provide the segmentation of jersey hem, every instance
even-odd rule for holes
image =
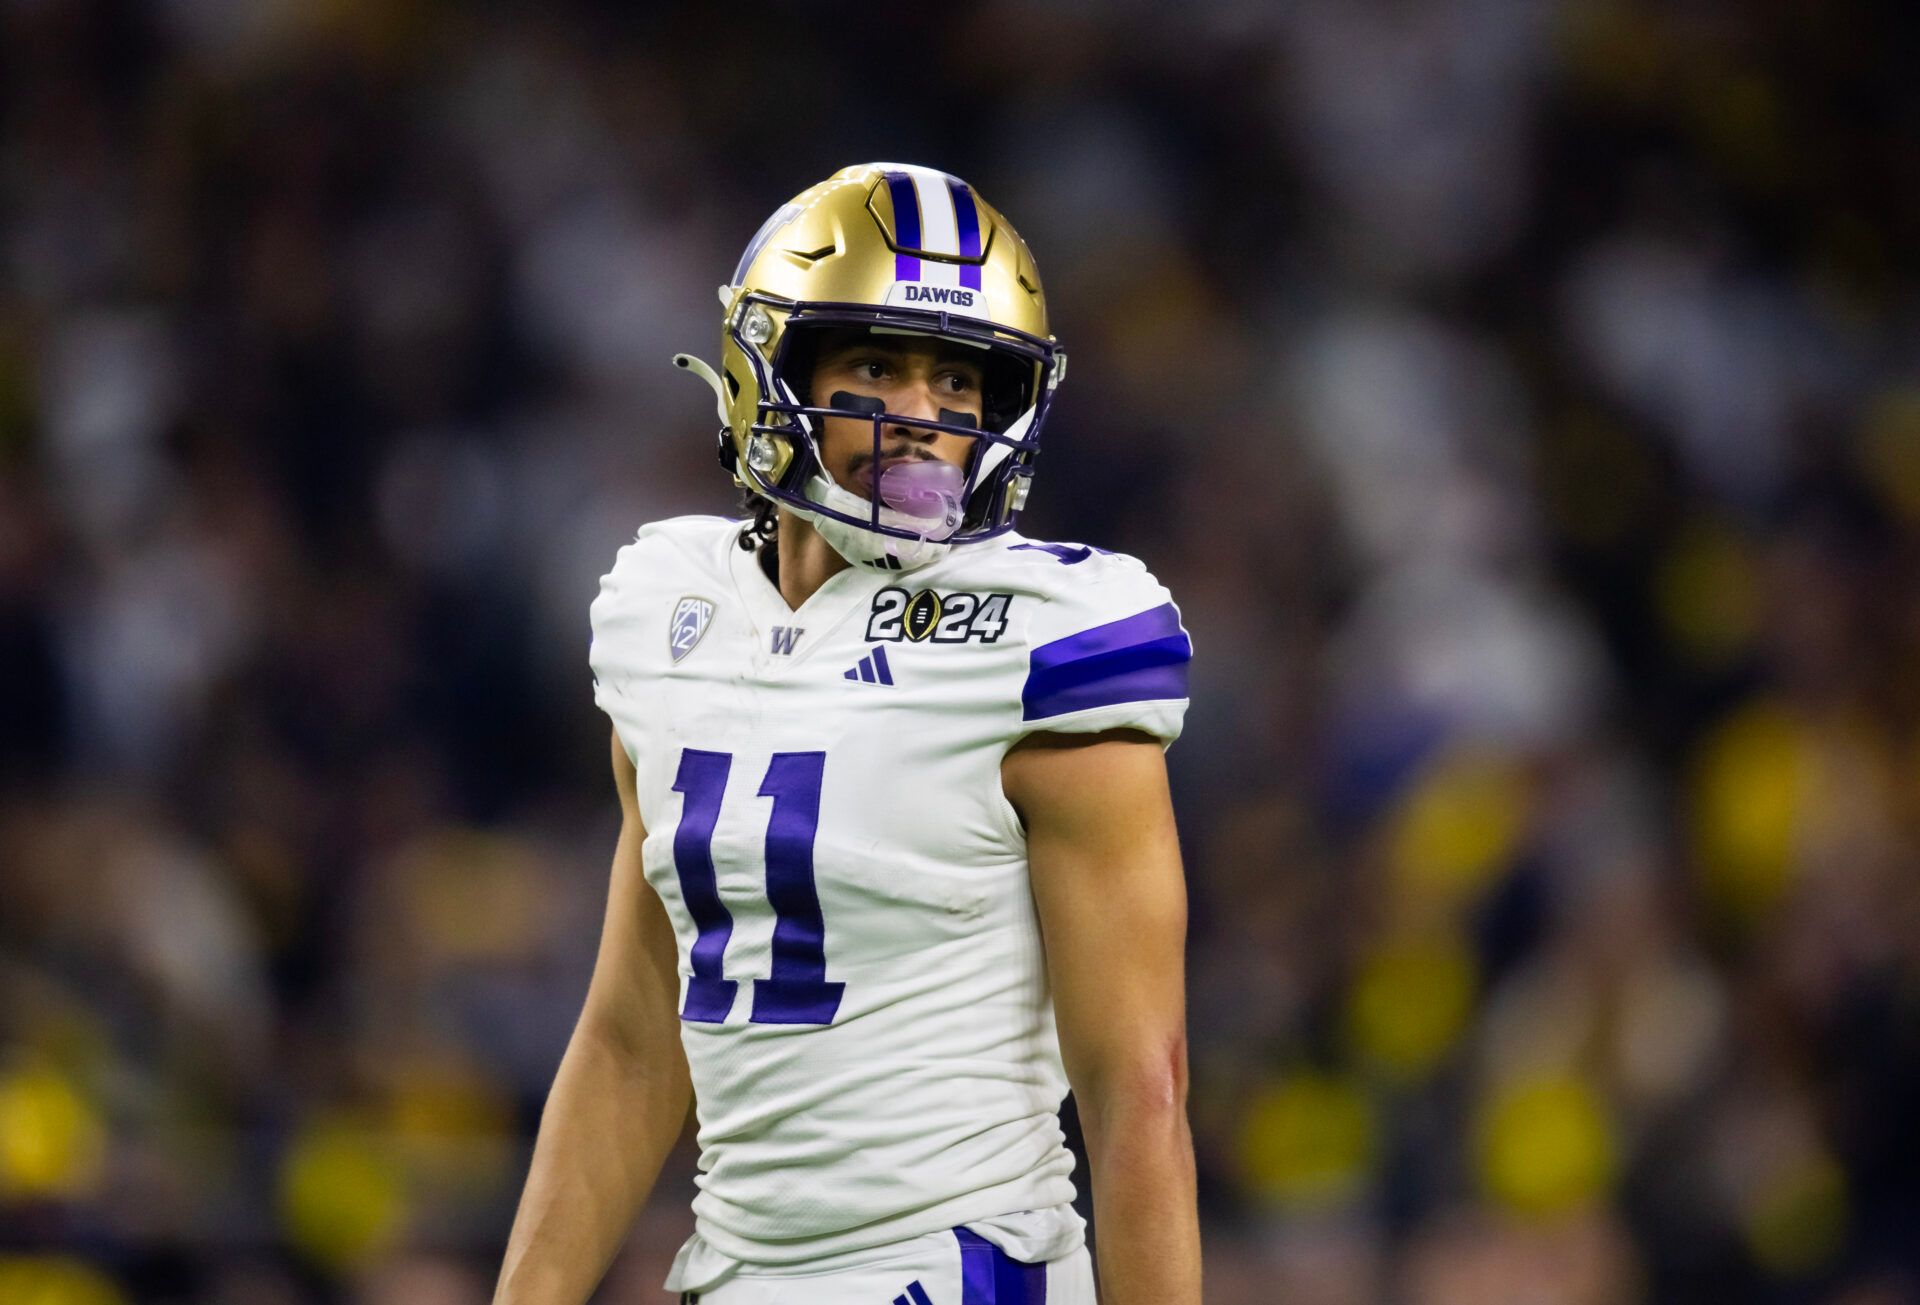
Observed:
[[[777,1247],[732,1235],[697,1217],[695,1233],[679,1250],[663,1287],[670,1291],[705,1291],[745,1270],[764,1268],[785,1270],[818,1263],[820,1272],[854,1265],[837,1262],[959,1226],[971,1226],[1011,1254],[1016,1248],[1039,1259],[1054,1259],[1083,1246],[1085,1223],[1067,1200],[1037,1209],[1005,1210],[999,1201],[980,1202],[981,1193],[944,1202],[909,1216],[870,1225],[855,1232]],[[1038,1235],[1021,1230],[1022,1225],[1037,1226]]]
[[[1170,746],[1181,733],[1180,717],[1188,700],[1184,698],[1152,699],[1093,707],[1078,711],[1020,721],[1021,733],[1013,742],[1033,733],[1091,733],[1109,729],[1129,728],[1151,735],[1162,743],[1163,749]],[[1173,721],[1156,718],[1173,716]]]

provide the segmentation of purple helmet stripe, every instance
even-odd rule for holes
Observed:
[[[896,242],[901,248],[918,250],[921,246],[921,218],[918,196],[912,180],[905,172],[887,172],[886,177],[893,204]],[[918,281],[922,272],[919,256],[896,252],[896,281]]]
[[[965,183],[950,178],[948,184],[954,208],[959,239],[959,254],[962,259],[978,259],[981,254],[981,237],[978,211],[970,189]],[[977,264],[962,264],[960,271],[960,282],[963,287],[977,290],[981,288],[981,267]]]

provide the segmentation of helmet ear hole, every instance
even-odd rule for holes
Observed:
[[[1033,365],[1029,360],[990,351],[986,364],[982,390],[983,408],[983,428],[994,433],[1004,432],[1025,412],[1031,401]]]

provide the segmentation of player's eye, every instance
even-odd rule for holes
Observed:
[[[885,379],[889,370],[884,361],[876,359],[861,359],[853,364],[853,373],[861,379],[869,381],[880,381]]]
[[[979,386],[975,377],[963,371],[949,371],[941,374],[938,380],[939,385],[949,394],[964,394],[973,392]]]

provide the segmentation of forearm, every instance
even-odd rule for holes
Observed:
[[[495,1295],[495,1305],[582,1305],[601,1279],[653,1185],[684,1124],[691,1096],[678,1046],[657,1057],[640,1057],[582,1023],[569,1043],[545,1107],[532,1160]]]
[[[1102,1305],[1198,1305],[1201,1300],[1201,1258],[1192,1138],[1183,1101],[1142,1096],[1082,1105],[1081,1120],[1088,1147]]]

